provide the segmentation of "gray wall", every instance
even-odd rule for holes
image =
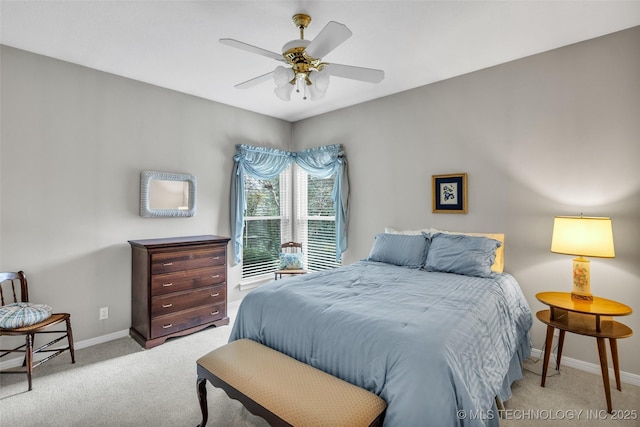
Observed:
[[[86,340],[129,328],[130,266],[128,239],[197,234],[229,234],[228,202],[231,159],[236,143],[303,148],[342,142],[349,158],[352,195],[347,264],[367,256],[374,235],[390,225],[399,228],[437,227],[456,230],[506,233],[506,269],[517,277],[534,311],[544,308],[534,297],[543,290],[571,290],[571,256],[548,253],[554,214],[607,215],[613,217],[616,259],[592,259],[592,291],[597,295],[622,301],[640,310],[640,175],[637,171],[640,146],[640,27],[292,124],[2,46],[1,107],[0,270],[24,269],[32,280],[33,298],[73,313],[76,340]],[[139,171],[145,169],[192,173],[198,177],[198,213],[194,218],[148,219],[138,217]],[[469,176],[469,213],[465,215],[431,214],[431,174],[468,172]],[[595,340],[570,334],[565,343],[565,356],[597,364]],[[622,369],[640,376],[639,341],[637,336],[619,342]],[[238,298],[239,268],[230,268],[230,299]],[[532,337],[535,348],[541,348],[544,328],[535,320]],[[638,333],[640,321],[636,313],[622,320]],[[98,307],[110,306],[110,319],[99,322]]]
[[[640,27],[527,58],[295,123],[292,143],[302,149],[326,143],[343,143],[350,163],[351,215],[347,264],[367,256],[374,235],[388,226],[405,229],[431,227],[465,231],[505,232],[506,270],[517,277],[534,312],[544,308],[534,295],[546,290],[571,291],[572,256],[549,253],[554,215],[612,216],[616,251],[616,259],[592,259],[592,292],[599,296],[625,302],[637,312],[620,320],[640,333],[640,192],[640,31]],[[467,171],[469,179],[469,211],[468,215],[431,214],[431,175]],[[565,356],[598,364],[595,339],[571,335],[565,341]],[[640,375],[640,341],[637,336],[618,341],[622,370]],[[542,349],[545,326],[535,319],[532,334],[534,348]]]
[[[57,310],[71,312],[76,342],[128,329],[130,325],[130,248],[127,241],[133,239],[204,234],[230,235],[229,216],[229,194],[232,159],[237,142],[285,148],[290,146],[291,124],[283,121],[131,80],[3,46],[1,52],[1,182],[0,267],[2,271],[25,270],[30,283],[32,301],[45,302]],[[138,215],[140,170],[189,173],[197,176],[197,216],[189,218],[143,218]],[[237,266],[230,269],[229,299],[240,299],[237,289],[241,273]],[[109,306],[109,320],[99,321],[99,307]]]

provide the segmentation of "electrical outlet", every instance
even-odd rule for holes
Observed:
[[[109,314],[108,313],[108,307],[103,307],[99,309],[99,318],[100,320],[104,320],[108,318]]]

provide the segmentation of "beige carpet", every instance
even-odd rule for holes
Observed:
[[[227,342],[230,326],[211,328],[189,336],[171,340],[156,348],[145,351],[130,338],[124,338],[76,351],[76,365],[71,365],[68,354],[64,354],[37,369],[34,378],[33,392],[26,392],[26,377],[22,375],[0,375],[0,426],[177,426],[196,426],[201,418],[197,399],[195,362],[200,356]],[[587,410],[595,418],[604,417],[605,402],[601,378],[597,375],[562,367],[561,374],[548,378],[546,388],[539,387],[540,376],[530,371],[539,371],[539,363],[527,363],[524,379],[514,384],[512,399],[505,404],[507,417],[501,424],[508,427],[547,426],[559,425],[566,427],[587,424],[609,426],[640,426],[639,420],[613,421],[610,414],[605,419],[587,419]],[[236,401],[228,399],[225,393],[208,385],[209,426],[237,427],[268,426],[265,421],[250,414]],[[623,393],[612,388],[614,409],[640,412],[640,388],[623,384]],[[233,315],[238,307],[232,305],[229,313]],[[579,410],[583,410],[581,418],[577,419]]]
[[[622,391],[616,390],[615,379],[611,378],[611,391],[614,414],[606,413],[606,400],[601,376],[568,367],[561,366],[559,372],[554,370],[555,362],[550,362],[549,372],[544,389],[540,386],[542,365],[542,360],[531,358],[524,363],[524,378],[512,385],[512,398],[506,402],[501,426],[512,427],[549,426],[576,427],[585,425],[598,426],[620,426],[633,427],[640,426],[640,387],[622,383]],[[594,343],[593,352],[597,351]]]

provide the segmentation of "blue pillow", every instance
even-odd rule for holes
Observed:
[[[19,328],[35,324],[47,319],[52,315],[52,309],[49,305],[26,303],[21,302],[19,303],[11,303],[0,307],[0,328],[9,329]]]
[[[282,252],[284,253],[280,253],[280,270],[304,270],[304,262],[303,253],[298,252],[296,253],[286,253]]]
[[[380,262],[413,268],[419,268],[424,264],[429,246],[429,237],[422,235],[407,235],[380,233],[375,236],[374,244],[367,260]]]
[[[434,233],[431,237],[431,243],[424,268],[428,271],[446,272],[479,277],[492,277],[491,267],[495,260],[495,250],[501,246],[501,242],[486,237],[439,233]]]

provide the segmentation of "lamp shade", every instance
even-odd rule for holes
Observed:
[[[551,252],[572,255],[591,257],[613,258],[615,255],[611,219],[606,217],[556,216],[554,220],[554,224],[551,247]]]

